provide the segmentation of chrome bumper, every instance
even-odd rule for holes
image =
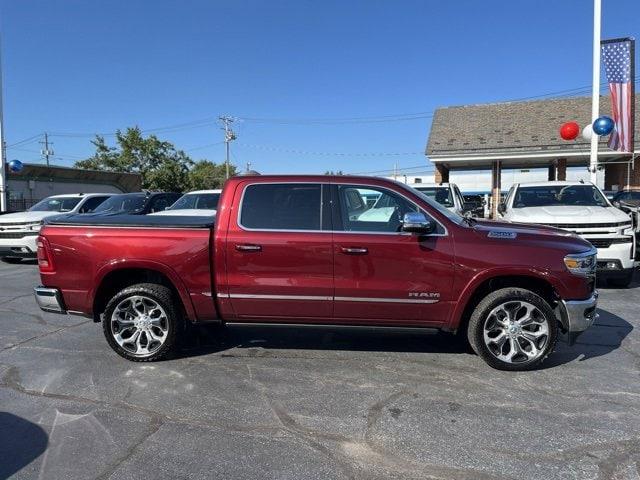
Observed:
[[[585,300],[576,300],[566,301],[562,300],[559,305],[560,316],[560,320],[564,328],[568,332],[569,338],[569,344],[573,345],[578,336],[590,327],[599,316],[596,310],[598,293],[594,292],[590,298]]]
[[[59,313],[67,313],[63,305],[62,295],[58,289],[39,286],[34,288],[34,295],[37,303],[40,308],[45,311]]]

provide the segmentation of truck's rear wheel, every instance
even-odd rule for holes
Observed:
[[[476,307],[469,322],[468,337],[473,350],[488,364],[494,368],[504,370],[530,370],[539,366],[554,349],[557,339],[558,331],[556,318],[550,306],[543,298],[528,290],[517,288],[505,288],[489,294]]]
[[[124,358],[134,361],[155,361],[167,356],[174,348],[177,335],[181,328],[182,318],[175,307],[171,290],[164,286],[156,284],[143,283],[127,287],[116,294],[106,306],[103,322],[103,329],[106,339],[113,350]]]

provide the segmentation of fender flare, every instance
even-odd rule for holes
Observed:
[[[462,316],[470,301],[480,285],[489,280],[504,277],[510,277],[514,276],[523,277],[527,277],[544,282],[550,285],[557,292],[557,286],[549,272],[545,270],[532,267],[495,267],[480,272],[469,281],[455,302],[448,320],[446,323],[446,330],[452,331],[458,328],[462,320]]]
[[[155,271],[167,277],[177,291],[189,320],[194,321],[197,317],[188,290],[177,273],[170,267],[162,263],[143,259],[125,259],[110,262],[102,266],[97,270],[92,287],[88,293],[89,297],[95,303],[96,294],[104,279],[110,273],[125,269],[141,269]]]

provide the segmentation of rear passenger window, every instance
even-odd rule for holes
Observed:
[[[239,222],[242,227],[250,229],[271,230],[321,230],[321,184],[290,184],[263,184],[249,185],[245,190],[242,202]]]

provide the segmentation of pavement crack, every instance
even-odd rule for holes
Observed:
[[[152,417],[148,428],[126,451],[121,457],[117,459],[110,465],[99,475],[94,480],[105,480],[111,477],[116,470],[134,456],[141,448],[144,443],[155,434],[156,434],[165,423],[158,415]]]
[[[29,338],[11,345],[2,349],[0,349],[0,353],[17,348],[32,341],[49,336],[53,335],[62,331],[84,325],[93,321],[91,320],[85,320],[85,321],[78,323],[66,326],[38,335]]]

